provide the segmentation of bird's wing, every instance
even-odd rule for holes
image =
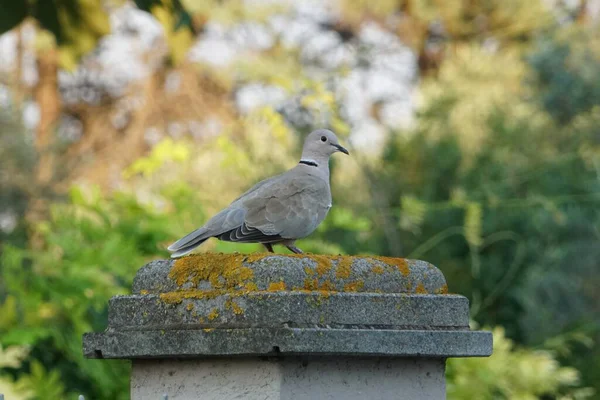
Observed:
[[[189,251],[210,237],[217,237],[222,240],[237,242],[272,243],[285,239],[292,239],[304,237],[311,233],[325,217],[330,206],[331,198],[328,182],[308,174],[302,174],[295,170],[291,170],[286,173],[261,181],[235,200],[226,208],[214,216],[203,226],[169,246],[168,250],[182,254]]]
[[[257,229],[267,235],[277,235],[283,238],[294,239],[304,237],[311,233],[324,218],[328,210],[331,199],[328,183],[317,177],[311,175],[292,172],[286,175],[257,191],[247,199],[241,198],[241,203],[246,210],[245,223],[248,227]]]
[[[229,206],[218,213],[214,216],[203,226],[188,234],[175,242],[168,247],[169,251],[174,252],[195,247],[211,237],[218,237],[227,240],[231,232],[235,231],[243,225],[246,209],[241,206],[239,202],[240,199],[250,197],[263,186],[268,186],[274,180],[278,179],[279,175],[259,182],[232,202]],[[240,240],[242,235],[240,230]],[[231,236],[233,240],[236,236]]]
[[[245,243],[275,243],[281,241],[283,238],[279,235],[269,235],[264,233],[258,229],[249,227],[244,223],[242,225],[236,228],[222,234],[218,236],[219,239],[227,241]]]

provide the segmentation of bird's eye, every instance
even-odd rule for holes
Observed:
[[[320,140],[323,142],[326,142],[327,140],[326,136],[321,136]]]

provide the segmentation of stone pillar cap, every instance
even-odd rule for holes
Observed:
[[[166,358],[247,355],[313,355],[426,357],[487,356],[491,354],[491,333],[469,331],[468,300],[462,296],[448,294],[444,276],[435,266],[423,261],[370,256],[277,255],[266,254],[200,254],[173,260],[153,261],[141,268],[134,280],[133,295],[112,297],[109,306],[109,326],[106,332],[84,336],[84,354],[91,358]]]

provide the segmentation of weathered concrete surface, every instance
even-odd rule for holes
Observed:
[[[89,358],[173,358],[206,356],[259,355],[264,356],[297,355],[383,356],[394,357],[481,357],[490,355],[492,342],[489,332],[461,330],[448,331],[357,329],[323,329],[289,328],[273,329],[254,328],[248,329],[113,331],[97,334],[85,334],[84,339],[84,355]]]
[[[315,328],[359,328],[363,326],[402,329],[468,329],[469,319],[467,298],[455,295],[430,295],[358,293],[283,292],[251,292],[240,297],[226,293],[214,298],[200,299],[185,299],[177,303],[164,302],[159,295],[115,296],[110,302],[109,326],[119,330],[162,329],[226,328],[272,327]]]
[[[133,294],[165,293],[187,289],[196,289],[208,292],[215,290],[234,291],[249,289],[257,291],[274,291],[281,287],[287,290],[320,290],[324,291],[421,294],[443,294],[448,292],[444,276],[436,267],[424,261],[395,258],[368,256],[273,255],[269,253],[249,254],[203,254],[185,257],[177,260],[162,260],[150,262],[138,271],[133,284]],[[248,274],[243,276],[234,272],[242,270]]]
[[[157,394],[167,393],[170,400],[226,400],[234,399],[257,400],[312,400],[316,399],[373,400],[434,400],[445,399],[444,361],[440,359],[350,359],[346,358],[305,360],[291,357],[280,359],[217,359],[178,361],[172,360],[162,361],[134,360],[131,387],[131,399],[147,399],[156,398]]]
[[[472,332],[469,328],[468,300],[462,296],[448,295],[445,279],[439,270],[427,262],[394,258],[303,255],[286,256],[267,254],[205,254],[174,260],[154,261],[143,267],[134,279],[134,295],[113,297],[109,305],[109,325],[106,333],[84,335],[84,354],[91,358],[169,358],[203,356],[258,355],[323,355],[411,357],[487,356],[491,353],[491,334],[487,332]]]

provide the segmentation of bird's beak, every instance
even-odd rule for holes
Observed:
[[[339,151],[347,155],[349,155],[349,151],[345,148],[342,146],[338,144],[333,144],[334,147]]]

